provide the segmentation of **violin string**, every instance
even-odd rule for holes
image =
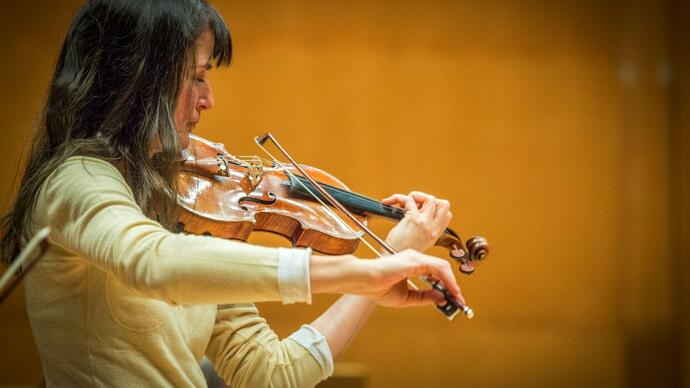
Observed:
[[[279,162],[255,155],[244,155],[240,156],[232,156],[241,166],[248,167],[250,162],[257,160],[261,161],[264,168],[276,168],[276,164],[281,162]],[[352,192],[347,193],[356,198],[365,202],[381,206],[384,211],[388,211],[389,213],[400,212],[404,215],[407,211],[406,209],[393,207],[389,205],[385,205],[378,201],[358,193]],[[300,186],[304,187],[303,182],[300,182]],[[313,195],[313,191],[308,193]],[[294,177],[296,175],[292,174],[290,175]],[[284,165],[280,165],[284,169]]]
[[[253,155],[251,156],[235,156],[236,159],[240,161],[251,160],[253,160],[258,159],[268,167],[273,166],[274,162],[268,159]]]
[[[373,247],[370,242],[365,239],[362,233],[358,233],[351,225],[346,222],[339,216],[320,198],[299,179],[295,179],[306,191],[322,205],[333,218],[339,220],[354,234],[379,258],[383,258],[385,256]],[[295,175],[291,172],[273,155],[261,144],[257,143],[257,144],[273,161],[273,162],[289,176],[295,177]],[[419,287],[409,278],[405,280],[409,287],[414,290],[419,290]]]

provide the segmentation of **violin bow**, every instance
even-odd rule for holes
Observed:
[[[351,212],[322,187],[316,180],[312,178],[280,144],[270,132],[255,138],[257,145],[279,166],[290,176],[292,173],[276,158],[263,146],[269,139],[276,147],[298,170],[313,186],[316,190],[334,206],[356,224],[360,229],[374,240],[387,252],[392,255],[398,253],[393,248],[354,216]],[[441,305],[436,305],[437,309],[441,311],[448,320],[453,320],[460,311],[469,319],[473,318],[474,314],[473,310],[468,306],[461,303],[452,296],[449,291],[440,281],[436,281],[424,276],[418,277],[430,286],[444,295],[445,303]],[[367,240],[359,233],[355,231],[348,225],[353,232],[379,257],[383,257],[383,255],[371,246]],[[340,218],[316,195],[308,188],[304,184],[300,182],[306,190],[331,212],[334,217]],[[407,283],[412,289],[416,290],[419,288],[408,278]]]
[[[44,227],[37,232],[29,241],[9,267],[0,278],[0,304],[6,299],[23,278],[42,258],[48,247],[47,239],[50,232],[50,227]]]

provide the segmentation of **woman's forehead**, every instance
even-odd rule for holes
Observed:
[[[214,35],[212,31],[207,27],[202,33],[198,39],[196,43],[196,59],[197,67],[203,67],[209,70],[212,66],[212,62],[214,43]]]

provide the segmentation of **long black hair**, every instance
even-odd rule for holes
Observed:
[[[34,138],[28,160],[13,207],[0,223],[0,254],[8,263],[18,254],[23,239],[31,235],[32,215],[40,188],[50,173],[71,156],[91,156],[100,158],[118,166],[144,213],[156,217],[166,228],[172,228],[175,216],[176,185],[175,180],[180,152],[174,122],[176,104],[185,77],[191,77],[195,59],[195,43],[205,29],[209,27],[215,36],[213,58],[217,66],[230,64],[232,52],[230,34],[221,16],[204,0],[89,0],[78,11],[65,38],[50,85],[37,133]],[[154,156],[150,155],[151,145],[159,139],[162,151]]]

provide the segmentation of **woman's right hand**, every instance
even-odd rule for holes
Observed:
[[[408,249],[393,255],[387,256],[374,260],[357,259],[353,256],[323,256],[313,255],[310,262],[311,284],[312,293],[343,293],[363,295],[370,298],[378,304],[393,307],[403,307],[443,303],[445,297],[440,293],[432,289],[422,290],[410,289],[406,279],[418,276],[426,276],[433,280],[439,280],[449,291],[456,300],[464,304],[464,299],[457,283],[450,264],[445,260]]]

